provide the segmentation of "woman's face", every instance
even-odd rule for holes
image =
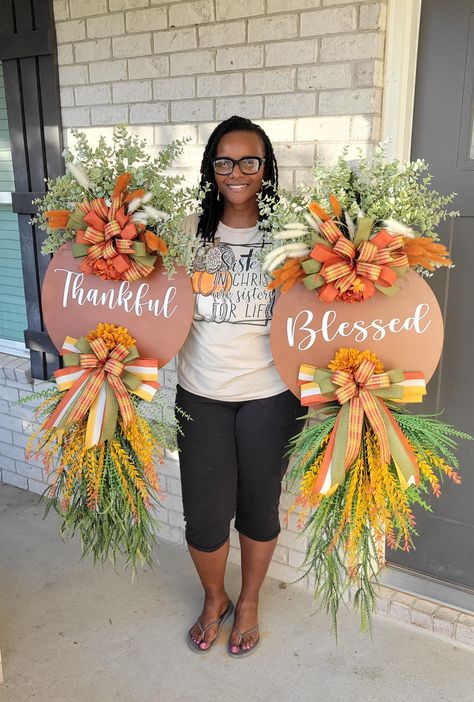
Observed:
[[[264,167],[263,163],[256,174],[248,175],[241,173],[240,168],[236,163],[231,174],[223,176],[215,174],[216,183],[222,197],[228,202],[234,205],[247,205],[255,207],[256,202],[256,195],[260,191],[263,178]],[[215,154],[215,158],[227,157],[236,160],[245,157],[254,156],[265,157],[265,151],[263,142],[257,133],[248,131],[233,131],[224,135],[219,142]]]

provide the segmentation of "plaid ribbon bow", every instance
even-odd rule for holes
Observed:
[[[134,411],[129,392],[151,402],[158,388],[158,360],[139,358],[138,352],[135,346],[128,348],[120,343],[110,350],[101,338],[89,341],[82,336],[79,340],[67,336],[62,349],[64,367],[54,373],[59,390],[69,390],[43,426],[43,430],[55,427],[62,428],[81,422],[88,414],[85,447],[89,448],[113,437],[119,411],[125,428],[133,421]]]
[[[135,281],[148,275],[153,269],[157,255],[147,254],[145,242],[137,240],[138,232],[136,225],[131,218],[125,211],[124,194],[122,193],[113,197],[109,208],[102,197],[90,201],[85,201],[78,206],[69,223],[76,231],[76,242],[73,247],[73,254],[77,257],[85,257],[80,266],[81,271],[87,274],[94,272],[96,263],[102,259],[110,270],[110,263],[113,270],[113,277],[130,281]]]
[[[307,288],[312,290],[317,289],[319,298],[327,303],[337,299],[356,301],[371,298],[377,289],[387,294],[393,294],[399,289],[395,284],[397,277],[402,277],[409,268],[407,256],[401,250],[405,243],[402,236],[393,237],[387,230],[382,229],[369,241],[374,220],[368,218],[361,218],[353,241],[347,239],[331,218],[323,222],[319,226],[322,237],[317,237],[315,245],[307,261],[302,262],[302,267],[308,275],[302,280]]]
[[[357,458],[360,448],[365,415],[379,441],[380,451],[380,461],[388,463],[393,459],[401,484],[405,488],[412,484],[419,485],[419,475],[417,462],[412,450],[384,401],[388,399],[397,402],[421,402],[426,392],[424,374],[420,372],[407,372],[397,369],[382,373],[375,373],[375,362],[364,359],[354,373],[338,370],[334,372],[306,364],[300,366],[298,381],[301,386],[301,404],[305,406],[330,402],[336,400],[341,406],[329,441],[315,486],[317,493],[329,495],[345,481],[345,474]]]

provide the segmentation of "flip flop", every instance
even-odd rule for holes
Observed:
[[[219,635],[220,629],[225,620],[229,617],[235,607],[230,599],[227,607],[220,617],[207,625],[206,627],[202,627],[199,617],[196,622],[200,630],[202,639],[209,628],[217,624],[217,632],[216,636],[207,648],[201,648],[200,644],[194,641],[191,635],[191,628],[188,632],[186,639],[189,648],[195,652],[200,654],[207,653],[212,647]]]
[[[259,628],[258,624],[255,626],[242,633],[240,631],[237,626],[233,623],[233,629],[235,629],[239,636],[239,640],[237,644],[231,644],[229,639],[227,650],[231,657],[243,657],[253,653],[257,646],[260,640],[260,637],[258,637],[255,643],[248,649],[240,649],[239,652],[233,652],[231,649],[232,646],[237,645],[240,647],[243,638],[247,635]]]

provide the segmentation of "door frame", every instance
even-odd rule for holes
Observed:
[[[410,159],[415,96],[417,60],[422,0],[387,0],[386,43],[384,61],[384,76],[381,133],[381,139],[391,138],[387,148],[387,158],[405,161]],[[446,605],[471,613],[474,609],[474,595],[460,586],[446,583],[395,564],[387,563],[379,577],[381,584],[418,596],[422,596]]]
[[[393,159],[406,160],[410,159],[413,117],[419,32],[422,0],[388,0],[387,6],[386,36],[381,132],[381,139],[391,138],[387,151],[388,158]]]

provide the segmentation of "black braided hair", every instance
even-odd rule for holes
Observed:
[[[276,196],[278,185],[278,169],[272,145],[269,138],[263,129],[258,125],[246,118],[234,115],[220,123],[211,134],[205,148],[201,165],[201,176],[200,187],[204,188],[207,182],[211,184],[211,188],[207,192],[202,202],[203,211],[199,220],[198,232],[205,241],[213,241],[217,227],[222,215],[224,203],[222,198],[217,199],[218,191],[213,170],[212,161],[215,156],[219,142],[225,134],[235,131],[250,131],[259,135],[264,145],[265,158],[262,191],[262,195]]]

